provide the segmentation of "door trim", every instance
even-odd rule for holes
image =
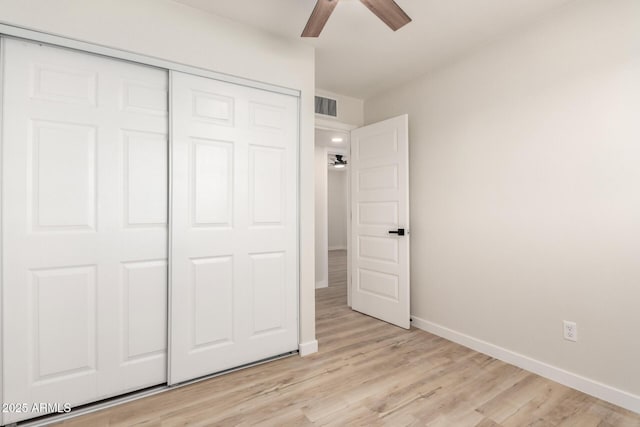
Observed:
[[[301,97],[301,91],[294,89],[213,71],[198,67],[120,49],[49,33],[9,24],[0,21],[0,35],[20,39],[39,42],[80,51],[137,63],[173,71],[177,71],[226,82],[296,97]]]
[[[172,336],[171,331],[172,307],[171,299],[172,289],[172,270],[173,226],[173,150],[174,143],[173,132],[173,108],[171,108],[173,101],[173,70],[168,70],[167,99],[168,115],[167,134],[167,281],[166,296],[167,306],[166,330],[167,332],[166,359],[167,385],[171,374],[171,368],[172,364],[171,357]]]

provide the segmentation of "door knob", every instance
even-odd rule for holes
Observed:
[[[405,234],[405,229],[401,228],[400,228],[396,230],[392,230],[387,233],[392,234],[397,234],[399,236],[404,236]]]

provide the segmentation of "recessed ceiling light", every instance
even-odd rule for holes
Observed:
[[[335,143],[343,142],[343,138],[341,137],[334,137],[330,140]]]

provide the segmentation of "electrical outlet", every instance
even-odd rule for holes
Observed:
[[[574,322],[565,320],[563,323],[564,339],[570,341],[576,342],[578,338],[577,331],[577,324]]]

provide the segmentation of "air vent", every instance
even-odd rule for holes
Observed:
[[[337,101],[333,99],[321,97],[319,96],[315,96],[315,113],[335,117],[337,117]]]

